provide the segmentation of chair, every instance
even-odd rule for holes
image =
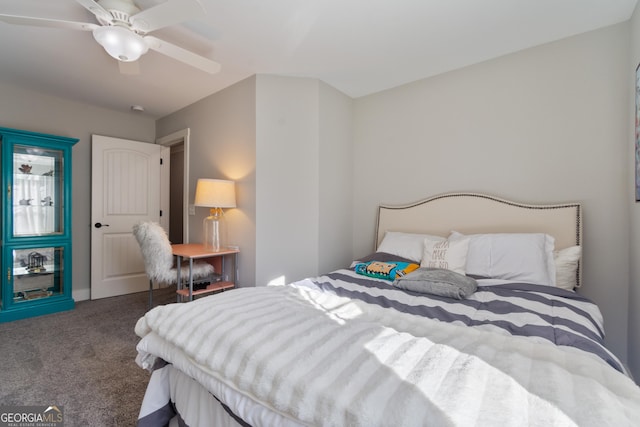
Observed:
[[[166,285],[177,284],[178,271],[174,264],[174,258],[170,242],[165,231],[158,223],[147,221],[138,223],[133,226],[133,233],[141,249],[145,267],[145,271],[149,279],[149,308],[152,308],[153,282]],[[213,275],[214,269],[212,265],[202,261],[193,263],[193,279],[202,279]],[[189,278],[189,267],[183,265],[180,272],[181,278]]]

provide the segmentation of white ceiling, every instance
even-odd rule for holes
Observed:
[[[267,73],[318,78],[354,98],[476,63],[530,47],[629,20],[638,0],[201,0],[207,12],[205,16],[151,34],[218,61],[223,67],[219,74],[209,75],[152,51],[139,59],[140,75],[121,75],[116,62],[94,40],[90,32],[11,25],[0,22],[0,82],[14,84],[112,109],[128,111],[131,105],[142,105],[151,117],[162,117],[256,73]],[[0,0],[0,13],[96,23],[94,16],[73,0]],[[144,10],[164,0],[138,0],[137,4]]]

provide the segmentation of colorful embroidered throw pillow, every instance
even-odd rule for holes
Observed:
[[[368,262],[356,264],[354,268],[356,273],[367,276],[381,279],[392,280],[405,275],[419,268],[419,264],[395,261],[386,262],[380,261],[370,261]]]

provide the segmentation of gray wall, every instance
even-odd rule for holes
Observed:
[[[264,285],[275,280],[287,282],[344,266],[351,259],[352,129],[352,100],[324,83],[311,79],[258,75],[245,80],[157,121],[157,135],[162,136],[187,127],[191,129],[190,170],[191,201],[198,177],[234,179],[237,183],[237,209],[229,209],[226,214],[230,241],[240,246],[240,286]],[[207,213],[197,208],[196,215],[189,217],[190,241],[201,241],[202,220]]]
[[[123,113],[105,109],[30,90],[0,84],[0,126],[50,134],[79,138],[79,142],[73,147],[72,184],[73,212],[73,261],[72,282],[74,299],[80,300],[90,299],[90,257],[91,161],[91,135],[95,134],[149,142],[153,142],[155,138],[155,120],[132,113]]]
[[[627,357],[629,274],[629,177],[626,172],[628,163],[628,63],[629,27],[626,23],[534,48],[359,99],[355,103],[354,175],[354,250],[357,257],[372,250],[377,203],[402,203],[449,191],[472,191],[488,193],[519,201],[545,203],[577,201],[584,205],[584,286],[580,292],[598,302],[604,315],[608,346],[624,361]]]
[[[318,268],[320,273],[328,272],[349,265],[353,258],[352,222],[353,210],[353,100],[330,86],[320,82],[319,141],[320,180],[319,187],[320,233],[319,232],[320,257]]]
[[[628,112],[625,116],[628,133],[628,141],[626,153],[626,165],[629,172],[626,177],[627,186],[627,196],[630,202],[631,236],[629,256],[631,270],[630,277],[629,310],[629,332],[628,336],[629,350],[629,364],[636,380],[640,382],[640,253],[640,203],[635,203],[635,190],[634,186],[635,174],[635,99],[633,95],[636,91],[635,70],[640,62],[640,10],[637,6],[630,22],[631,32],[630,60],[627,64],[628,75],[626,81],[628,85],[627,92],[630,96],[628,102]]]
[[[256,283],[260,285],[272,282],[290,282],[348,265],[351,255],[352,143],[352,99],[316,79],[259,75],[257,87],[257,151],[257,243]]]
[[[314,79],[281,77],[259,74],[256,99],[257,165],[257,187],[256,250],[258,254],[256,261],[256,280],[259,285],[275,282],[287,283],[317,272],[319,253],[318,241],[319,235],[318,223],[319,213],[318,184],[319,180],[318,113],[318,81]]]
[[[230,179],[236,181],[236,199],[237,209],[225,209],[225,218],[229,243],[240,247],[239,263],[240,269],[238,281],[239,286],[253,286],[255,282],[256,183],[255,92],[255,77],[251,77],[157,121],[156,130],[158,138],[186,128],[190,128],[190,164],[189,201],[193,204],[197,178]],[[197,207],[195,216],[189,216],[189,242],[202,242],[202,220],[210,213],[207,208]]]

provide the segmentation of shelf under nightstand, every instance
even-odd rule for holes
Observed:
[[[213,292],[216,292],[234,288],[235,286],[234,282],[224,281],[219,282],[211,283],[204,289],[192,290],[192,296],[196,296]],[[176,291],[180,296],[189,297],[189,288],[184,288]]]
[[[184,258],[189,260],[189,283],[187,288],[181,288],[180,268],[178,268],[178,287],[177,294],[183,297],[187,297],[190,302],[194,296],[221,291],[234,288],[237,280],[238,264],[238,249],[224,248],[219,251],[214,251],[207,249],[201,244],[174,244],[172,248],[173,255],[177,257],[177,265],[181,265]],[[224,258],[229,255],[233,255],[234,264],[232,281],[217,281],[210,284],[205,288],[196,290],[193,289],[193,278],[192,273],[194,259],[220,258],[220,277],[225,278],[224,269]]]

